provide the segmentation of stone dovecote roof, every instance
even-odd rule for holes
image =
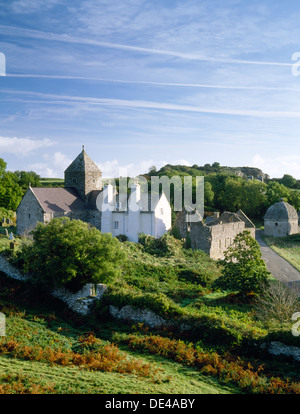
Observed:
[[[54,188],[33,187],[35,188],[30,188],[33,193],[38,201],[42,208],[45,213],[58,212],[68,212],[81,210],[85,210],[87,208],[77,192],[74,188]]]
[[[294,207],[287,203],[288,202],[281,201],[277,203],[276,203],[269,208],[266,213],[264,219],[269,220],[279,221],[282,220],[298,220],[298,216],[297,212]]]

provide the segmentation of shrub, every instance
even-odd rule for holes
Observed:
[[[219,262],[222,266],[222,275],[214,282],[214,286],[221,289],[240,292],[242,294],[247,294],[252,292],[259,293],[262,288],[262,284],[267,282],[269,274],[266,267],[265,263],[262,258],[259,245],[255,239],[251,236],[249,231],[245,231],[237,235],[232,246],[230,246],[224,254],[225,258]]]
[[[299,294],[298,289],[279,281],[273,281],[270,283],[261,287],[262,292],[257,299],[256,306],[256,315],[262,320],[266,322],[278,321],[282,324],[291,320],[291,315],[300,309]]]
[[[124,242],[128,240],[128,237],[127,236],[123,234],[120,234],[115,237],[121,242]]]
[[[119,241],[110,234],[102,233],[95,228],[79,220],[71,220],[67,218],[55,218],[48,225],[38,224],[36,228],[33,232],[33,243],[29,246],[24,245],[18,254],[19,260],[23,261],[23,265],[24,271],[30,275],[33,282],[46,287],[58,287],[65,286],[72,290],[78,290],[87,283],[94,283],[105,282],[120,274],[119,264],[125,259],[125,255],[122,249]]]
[[[139,242],[144,248],[145,252],[154,255],[161,257],[168,257],[173,256],[177,254],[182,254],[183,241],[177,239],[173,236],[166,234],[158,238],[149,235],[143,234],[139,234]]]
[[[137,309],[147,309],[164,318],[177,318],[183,315],[184,313],[183,309],[162,293],[145,293],[133,289],[121,287],[114,287],[110,286],[106,291],[98,306],[101,313],[101,308],[110,305],[116,306],[118,309],[129,305]]]

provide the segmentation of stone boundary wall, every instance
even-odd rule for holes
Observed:
[[[19,280],[24,281],[28,279],[28,276],[26,276],[19,271],[13,266],[0,254],[0,271],[4,272],[8,277]]]
[[[65,302],[71,309],[80,314],[85,315],[89,313],[89,307],[95,300],[99,300],[103,295],[107,287],[107,286],[103,284],[99,284],[95,285],[90,283],[85,285],[82,289],[75,293],[72,292],[67,289],[63,288],[58,288],[51,291],[51,294],[55,297]]]
[[[295,360],[300,362],[300,348],[298,347],[283,344],[283,343],[276,341],[272,341],[269,346],[268,351],[270,354],[275,355],[279,355],[292,356]]]
[[[164,319],[148,309],[138,309],[134,308],[130,305],[124,306],[120,309],[110,304],[109,309],[110,314],[115,318],[126,320],[145,323],[149,326],[152,327],[164,325],[166,326],[170,324]]]

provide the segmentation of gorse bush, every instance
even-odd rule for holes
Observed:
[[[139,242],[144,248],[145,252],[154,255],[161,257],[168,257],[173,256],[177,254],[181,254],[182,252],[183,242],[172,236],[168,234],[164,234],[163,236],[156,238],[152,236],[144,234],[139,234]]]

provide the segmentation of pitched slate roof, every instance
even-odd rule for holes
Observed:
[[[264,219],[271,220],[298,220],[298,215],[296,209],[292,206],[286,202],[282,201],[276,203],[269,208],[266,213]]]
[[[33,193],[37,199],[45,213],[54,212],[68,212],[81,210],[85,210],[86,206],[75,189],[73,188],[55,188],[33,187],[35,188],[30,188]]]

